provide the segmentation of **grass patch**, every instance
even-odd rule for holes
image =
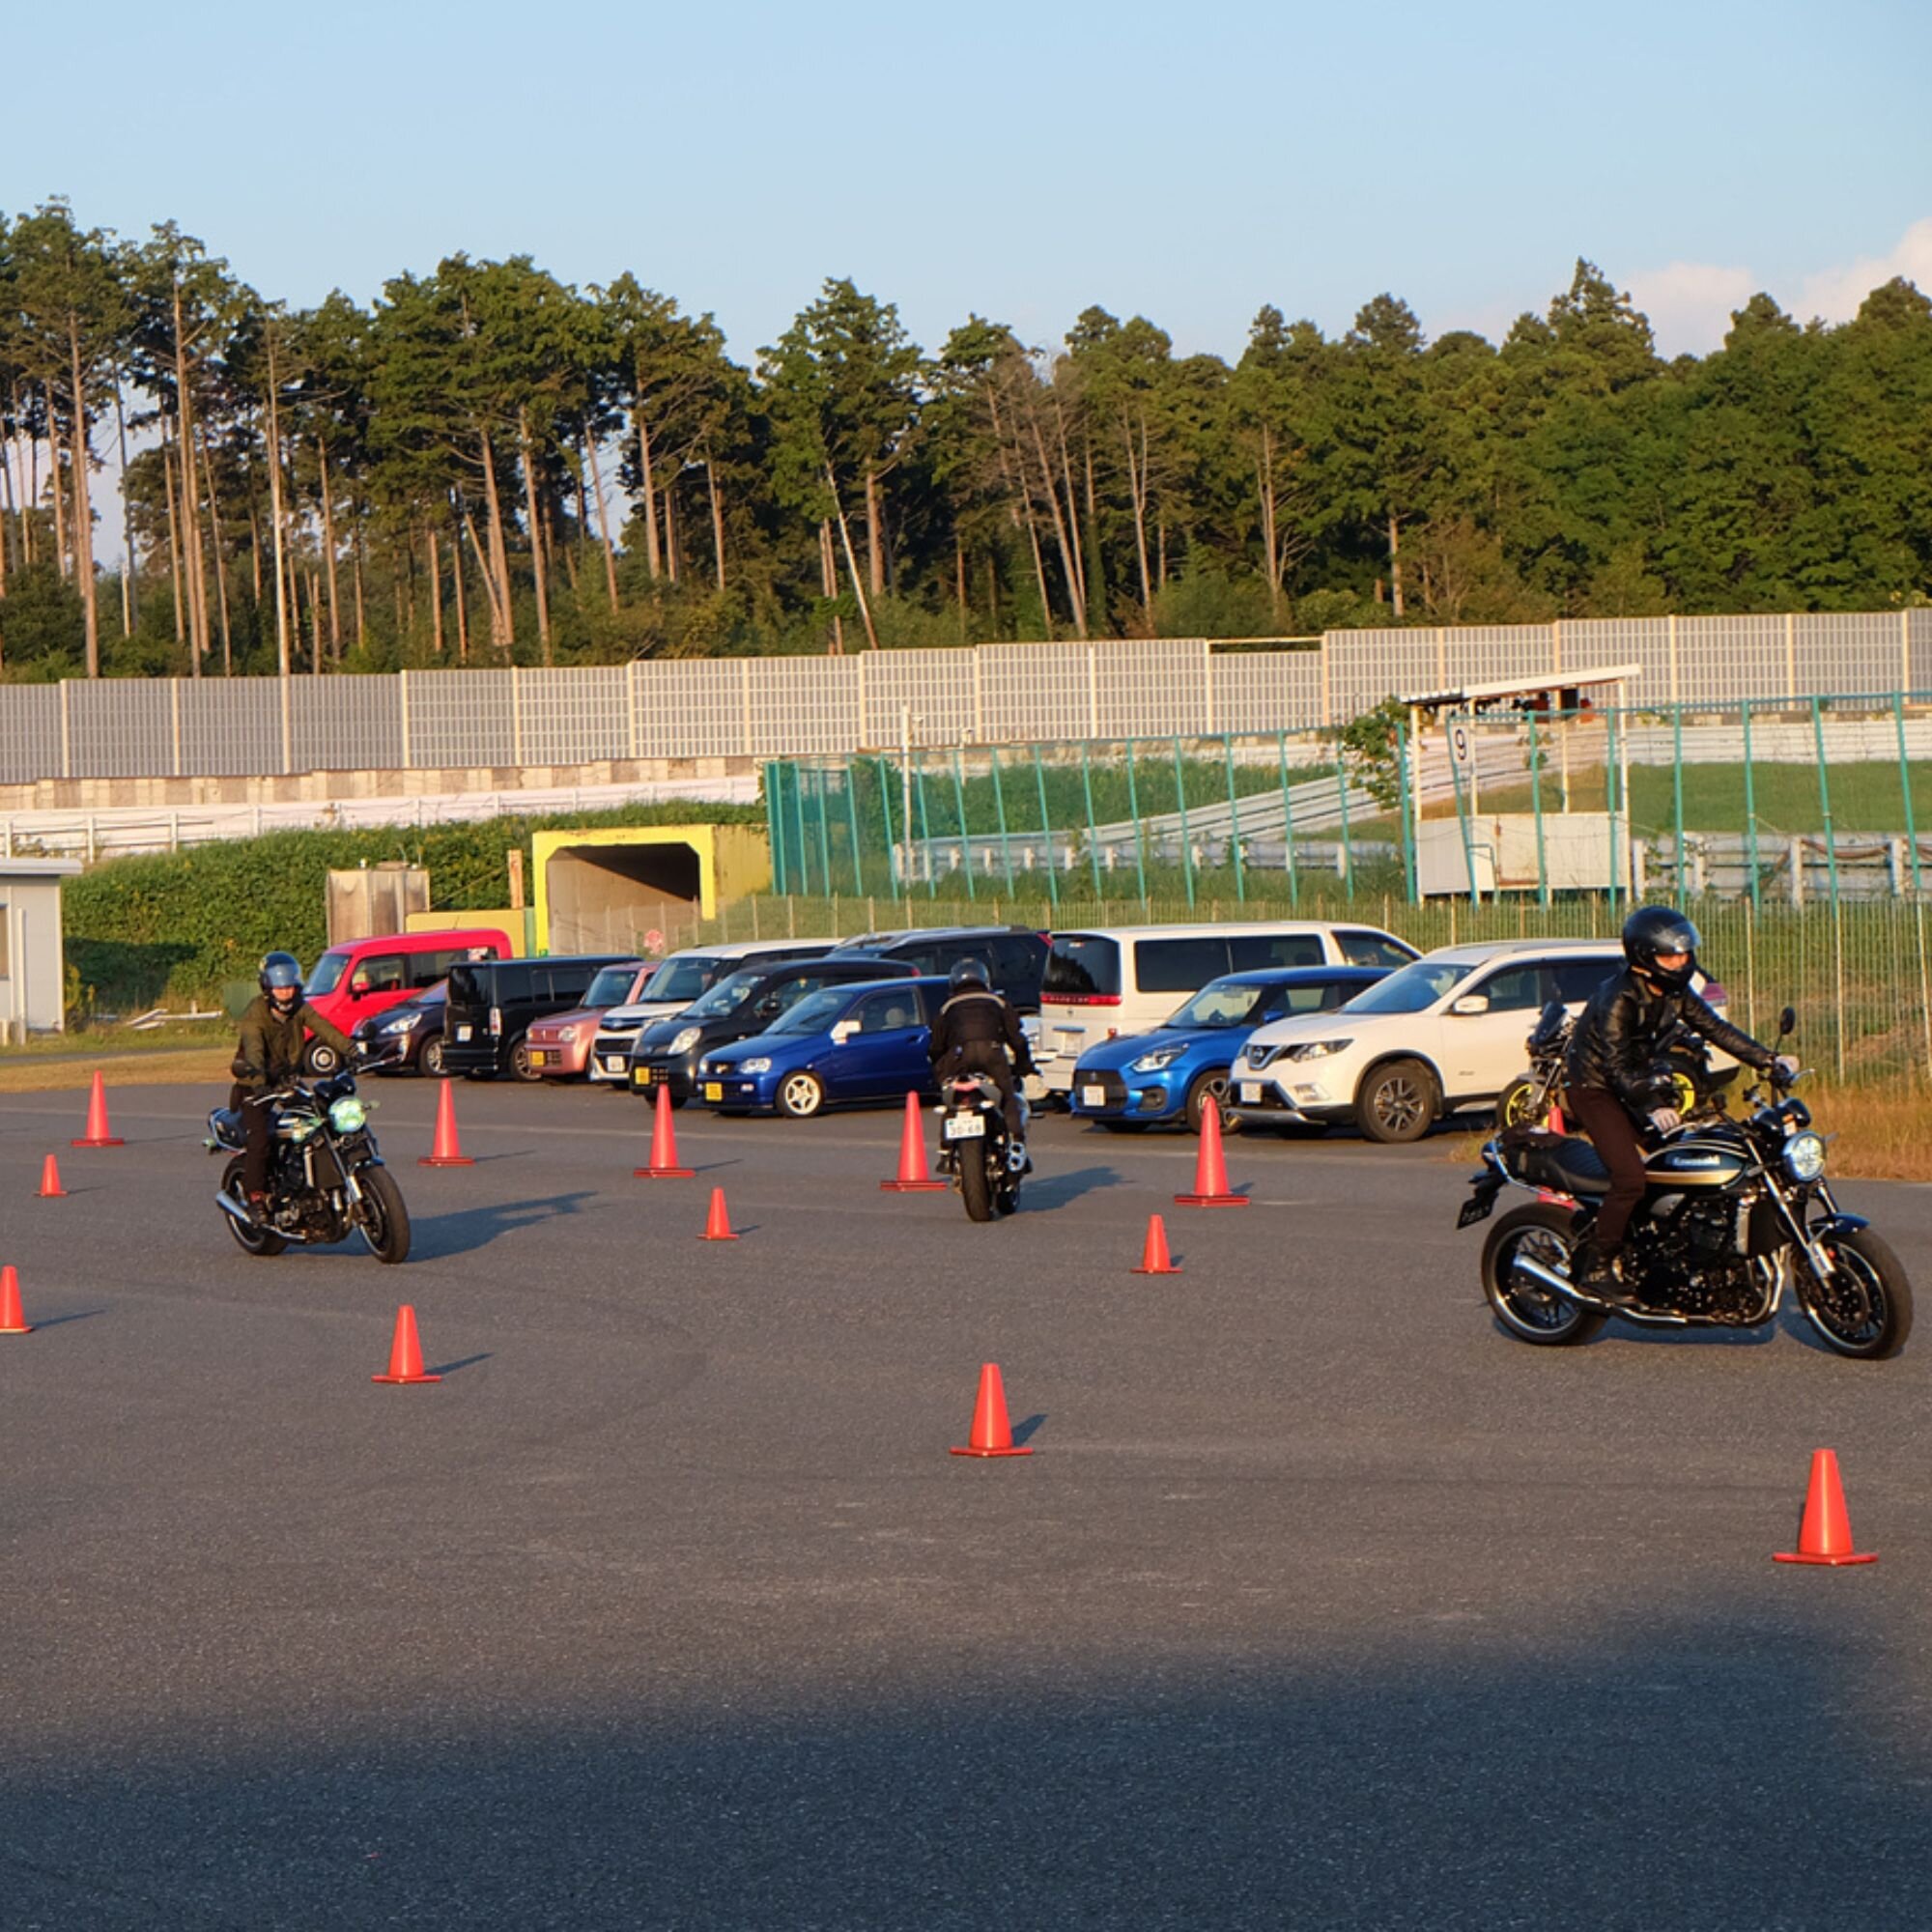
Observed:
[[[0,1094],[86,1091],[98,1066],[110,1089],[167,1084],[197,1083],[218,1090],[223,1103],[232,1079],[228,1068],[234,1053],[234,1040],[224,1033],[217,1043],[205,1042],[197,1047],[171,1046],[137,1052],[117,1052],[105,1049],[84,1060],[64,1060],[27,1052],[11,1052],[0,1059]]]

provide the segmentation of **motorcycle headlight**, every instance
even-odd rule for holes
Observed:
[[[1287,1048],[1287,1057],[1295,1061],[1308,1061],[1331,1056],[1349,1048],[1352,1043],[1351,1038],[1345,1037],[1302,1043]]]
[[[679,1056],[691,1050],[697,1042],[701,1036],[701,1028],[695,1026],[688,1026],[678,1032],[669,1044],[668,1051],[672,1056]]]
[[[1826,1164],[1826,1147],[1823,1139],[1818,1133],[1806,1131],[1792,1136],[1786,1143],[1783,1155],[1784,1166],[1792,1179],[1802,1183],[1815,1180],[1823,1174]]]
[[[770,1070],[773,1063],[769,1057],[758,1056],[740,1062],[737,1071],[744,1074],[759,1074]]]
[[[365,1104],[358,1096],[347,1095],[332,1103],[329,1116],[331,1124],[338,1133],[347,1134],[360,1129],[366,1124],[367,1115]]]
[[[1179,1058],[1183,1049],[1177,1046],[1151,1051],[1132,1062],[1130,1070],[1139,1073],[1150,1073],[1162,1070],[1171,1065]]]

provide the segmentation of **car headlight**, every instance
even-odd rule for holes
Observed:
[[[1823,1174],[1826,1164],[1826,1146],[1822,1136],[1814,1132],[1804,1131],[1792,1136],[1786,1143],[1783,1155],[1784,1165],[1791,1178],[1802,1183],[1815,1180]]]
[[[567,1025],[554,1030],[552,1036],[553,1041],[566,1043],[574,1042],[579,1031],[575,1025]]]
[[[1162,1070],[1173,1065],[1181,1055],[1183,1049],[1179,1047],[1169,1047],[1151,1051],[1132,1062],[1130,1070],[1139,1073],[1150,1073]]]
[[[341,1097],[331,1104],[329,1115],[331,1124],[338,1133],[351,1133],[360,1129],[366,1124],[367,1113],[365,1105],[359,1097],[352,1094]]]
[[[1287,1057],[1296,1061],[1306,1061],[1328,1057],[1346,1050],[1352,1044],[1351,1038],[1345,1037],[1302,1043],[1287,1048]]]
[[[740,1062],[737,1071],[744,1074],[759,1074],[770,1070],[773,1063],[769,1057],[758,1056]]]
[[[678,1056],[687,1052],[696,1044],[701,1036],[701,1028],[695,1026],[688,1026],[678,1032],[669,1044],[668,1051],[672,1056]]]
[[[386,1021],[374,1030],[379,1034],[384,1036],[394,1036],[408,1033],[417,1022],[419,1015],[407,1015],[402,1017]]]
[[[1247,1047],[1244,1057],[1249,1066],[1258,1070],[1266,1067],[1284,1049],[1268,1044],[1258,1044]]]

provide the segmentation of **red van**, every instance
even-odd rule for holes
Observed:
[[[305,984],[306,1003],[348,1035],[357,1024],[440,981],[454,964],[467,960],[507,958],[514,953],[508,935],[497,928],[453,928],[359,939],[330,947],[318,957]],[[336,1069],[334,1049],[314,1041],[305,1059],[312,1073],[327,1074]]]

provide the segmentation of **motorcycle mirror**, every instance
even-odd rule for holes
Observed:
[[[1797,1017],[1794,1006],[1787,1005],[1782,1009],[1779,1020],[1778,1037],[1782,1038],[1795,1031]]]

